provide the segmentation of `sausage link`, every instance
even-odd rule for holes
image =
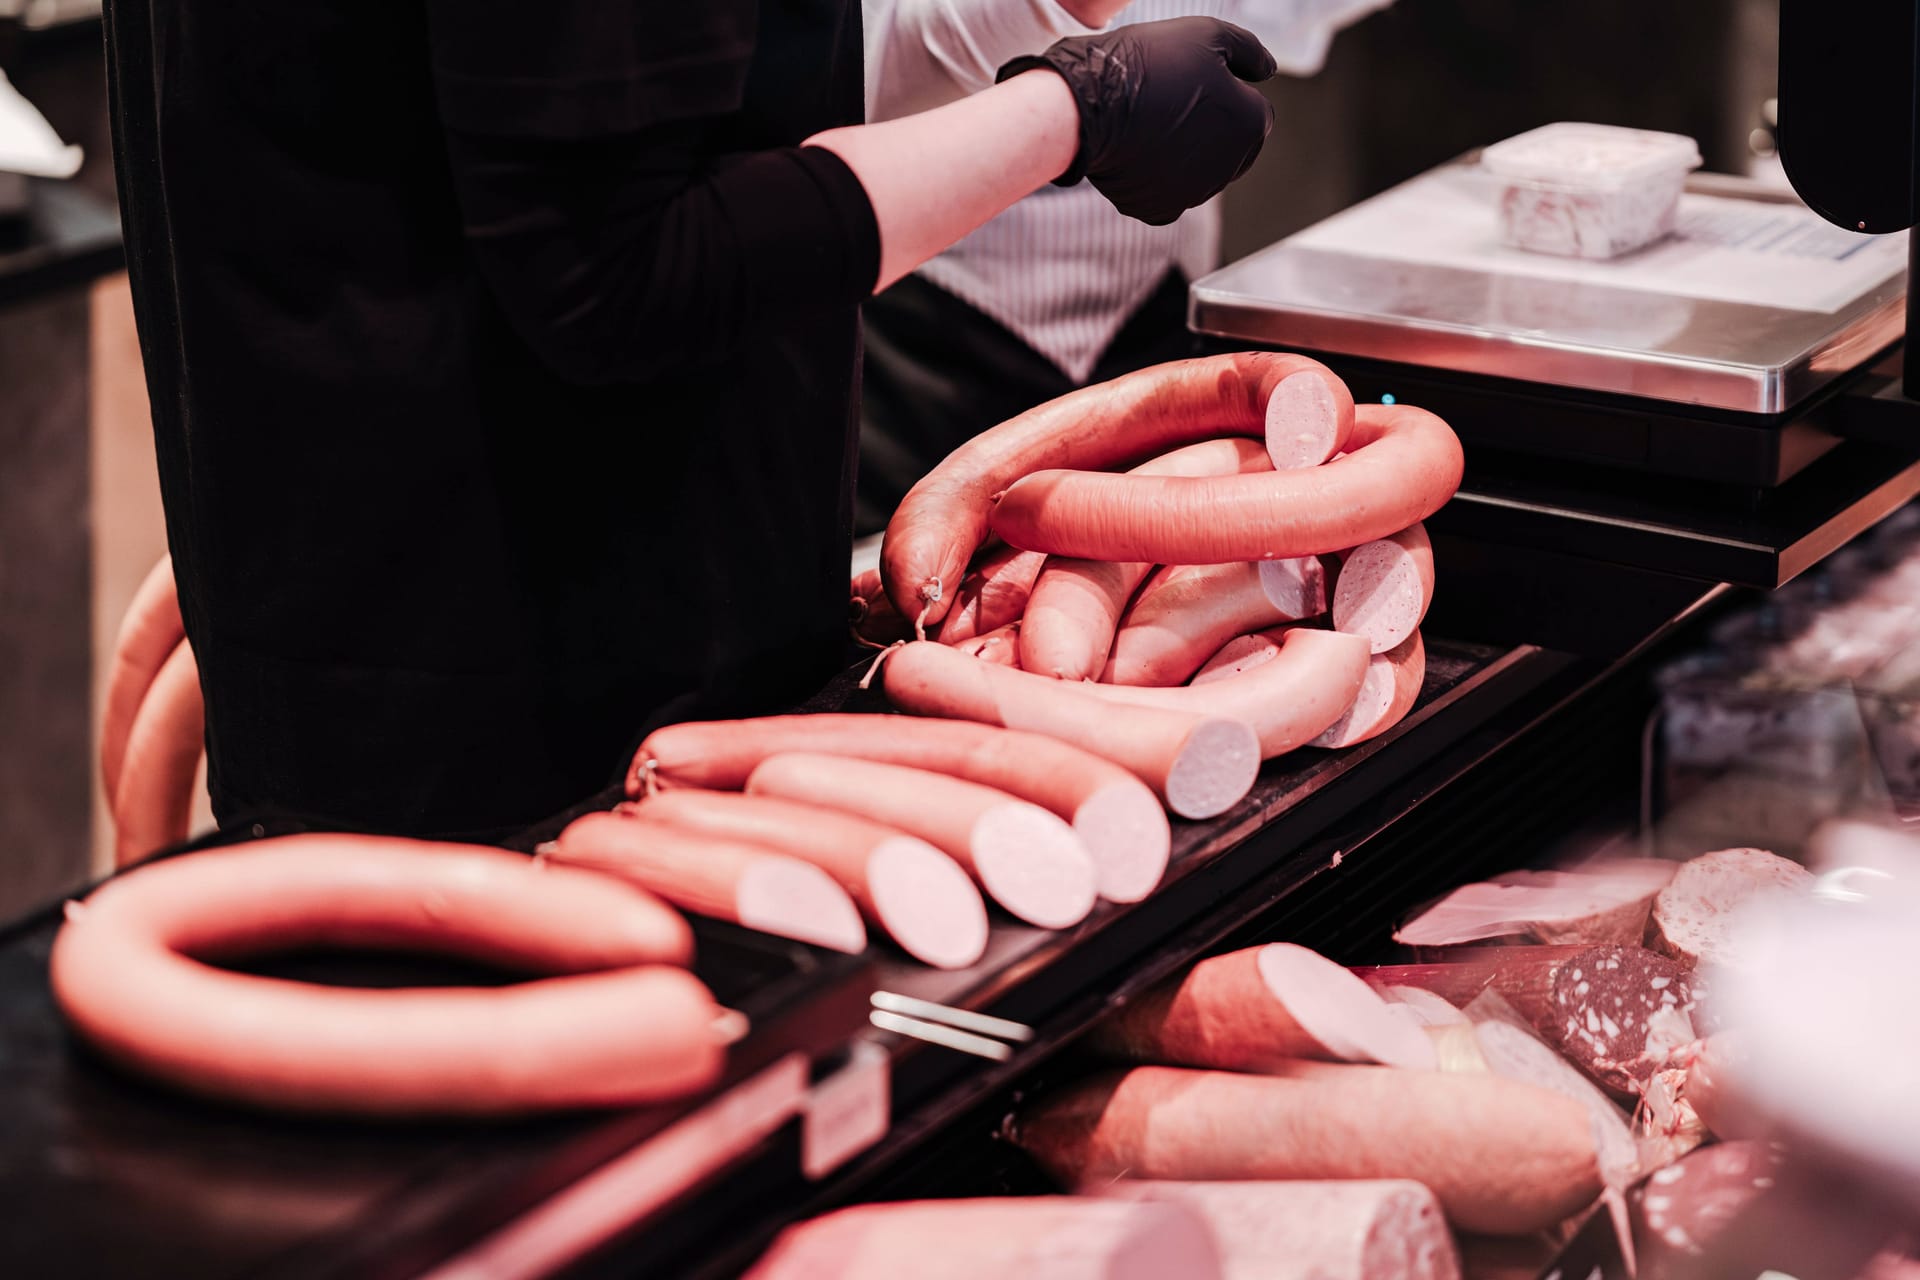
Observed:
[[[1090,696],[1129,706],[1171,710],[1198,716],[1234,716],[1251,726],[1258,736],[1262,758],[1267,760],[1309,743],[1340,719],[1361,692],[1370,660],[1365,639],[1340,633],[1296,627],[1276,636],[1282,648],[1275,657],[1236,676],[1178,688],[1152,688],[1097,684],[1070,686]]]
[[[775,753],[806,752],[855,757],[948,774],[1000,790],[1041,806],[1070,822],[1095,860],[1101,895],[1115,901],[1139,901],[1160,881],[1170,857],[1171,835],[1166,816],[1148,786],[1116,762],[1057,738],[955,719],[829,713],[676,724],[657,730],[642,743],[627,781],[628,795],[639,796],[653,786],[739,790],[760,761]]]
[[[756,768],[746,784],[749,792],[826,806],[898,828],[932,844],[966,867],[991,897],[1020,919],[1045,928],[1065,928],[1085,918],[1097,901],[1093,861],[1073,829],[1049,811],[989,787],[940,774],[869,761],[822,755],[772,755]]]
[[[1111,656],[1101,678],[1107,684],[1164,687],[1184,684],[1232,638],[1317,616],[1326,610],[1326,584],[1320,559],[1307,557],[1285,563],[1296,567],[1303,580],[1287,600],[1276,601],[1261,573],[1262,565],[1243,563],[1196,566],[1166,566],[1153,575],[1125,614],[1112,643]]]
[[[904,617],[914,618],[924,610],[929,625],[946,616],[965,567],[986,536],[994,496],[1031,472],[1055,468],[1103,468],[1127,464],[1170,448],[1224,435],[1261,436],[1294,466],[1329,457],[1348,446],[1354,419],[1352,400],[1344,384],[1318,361],[1270,352],[1247,352],[1161,364],[1067,394],[996,426],[962,445],[911,489],[888,524],[880,563],[890,596]],[[1168,562],[1152,556],[1094,557]]]
[[[255,1106],[334,1114],[476,1116],[584,1106],[630,1105],[691,1092],[714,1082],[724,1059],[716,1004],[697,980],[680,968],[692,955],[686,922],[649,896],[592,874],[541,865],[499,850],[367,837],[304,835],[167,859],[117,877],[71,909],[49,959],[54,995],[75,1031],[114,1061],[182,1090]],[[267,951],[319,945],[433,951],[526,971],[564,975],[499,988],[366,990],[333,988],[236,973],[212,963]]]
[[[846,888],[865,915],[914,957],[937,967],[960,968],[978,961],[987,943],[988,919],[979,893],[963,870],[941,850],[901,830],[821,805],[727,792],[678,790],[661,792],[621,807],[643,821],[661,822],[720,839],[760,845],[816,865]]]
[[[1121,764],[1154,789],[1173,812],[1192,819],[1217,816],[1245,797],[1257,775],[1261,745],[1251,726],[1234,716],[1210,715],[1146,706],[1116,707],[1093,695],[1101,685],[1073,684],[973,660],[937,644],[915,642],[892,652],[885,666],[885,689],[896,706],[920,714],[971,720],[1047,734]]]
[[[161,848],[184,841],[189,834],[199,764],[204,748],[204,706],[196,661],[189,645],[183,638],[148,687],[129,732],[111,810],[115,825],[115,863],[121,867]]]
[[[557,861],[597,869],[639,885],[687,911],[736,923],[743,927],[855,954],[866,948],[866,933],[858,910],[848,892],[817,866],[749,842],[715,837],[663,823],[640,822],[625,814],[600,812],[579,817],[559,835],[551,855]]]
[[[1020,665],[1027,670],[1067,680],[1096,679],[1105,666],[1121,618],[1131,599],[1155,566],[1144,562],[1120,563],[1049,556],[1030,593],[1020,638]],[[1265,447],[1253,441],[1230,437],[1180,448],[1134,468],[1133,474],[1201,477],[1273,470]]]
[[[121,768],[129,737],[142,701],[164,664],[186,638],[170,557],[164,555],[140,584],[123,619],[115,641],[106,694],[101,734],[100,759],[105,794],[110,802],[117,793]]]
[[[991,507],[990,528],[1009,544],[1055,555],[1164,564],[1201,564],[1282,559],[1339,552],[1402,531],[1437,512],[1459,487],[1464,459],[1457,436],[1437,416],[1411,406],[1360,405],[1355,424],[1346,455],[1315,469],[1204,478],[1111,475],[1060,469],[1033,472],[1004,490]]]

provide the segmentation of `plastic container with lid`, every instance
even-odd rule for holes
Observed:
[[[1484,168],[1503,182],[1499,203],[1502,239],[1512,246],[1536,252],[1591,259],[1608,259],[1637,249],[1669,233],[1687,174],[1702,163],[1696,143],[1687,136],[1593,124],[1556,122],[1486,148],[1481,157]]]

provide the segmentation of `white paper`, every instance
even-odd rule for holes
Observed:
[[[1497,206],[1500,183],[1489,175],[1462,167],[1432,173],[1343,212],[1292,238],[1288,244],[1322,251],[1572,283],[1600,284],[1650,293],[1830,314],[1906,270],[1907,233],[1867,236],[1836,228],[1802,205],[1766,203],[1694,194],[1682,195],[1674,234],[1637,252],[1607,261],[1561,258],[1512,248],[1500,243]]]
[[[10,83],[4,73],[0,71],[0,171],[32,176],[63,179],[72,177],[81,167],[83,153],[80,147],[63,143],[43,117]]]

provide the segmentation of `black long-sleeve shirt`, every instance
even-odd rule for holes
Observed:
[[[309,0],[297,6],[214,0],[109,0],[110,76],[123,213],[177,578],[206,693],[215,812],[281,811],[373,829],[438,834],[493,832],[539,819],[604,784],[641,730],[668,719],[768,709],[806,693],[842,654],[858,308],[877,276],[878,234],[863,189],[838,157],[799,141],[860,117],[859,7],[850,0],[704,0],[700,3]]]

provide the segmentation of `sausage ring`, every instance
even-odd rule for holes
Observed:
[[[690,972],[691,936],[685,921],[646,894],[596,873],[542,865],[497,849],[342,835],[301,835],[163,860],[119,876],[70,909],[49,959],[53,993],[73,1030],[120,1065],[193,1093],[263,1107],[326,1113],[388,1116],[508,1114],[542,1109],[633,1104],[695,1091],[717,1079],[723,1056],[719,1007]],[[370,990],[332,987],[223,970],[215,960],[318,945],[430,951],[553,976],[502,987]]]

